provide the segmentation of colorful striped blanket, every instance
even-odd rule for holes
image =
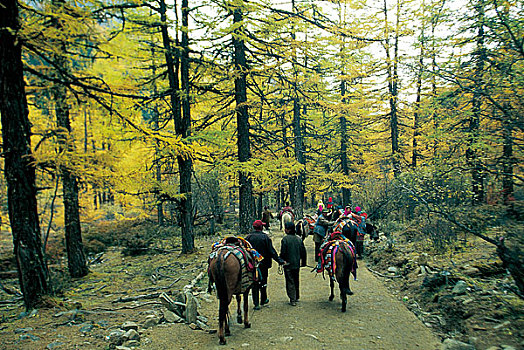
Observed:
[[[209,256],[209,260],[215,258],[220,251],[225,250],[227,251],[224,256],[224,260],[232,253],[240,262],[242,274],[241,277],[241,293],[245,292],[257,278],[256,273],[258,264],[263,258],[251,245],[248,241],[241,237],[233,237],[227,237],[213,244],[211,252]]]
[[[324,242],[320,249],[321,265],[321,269],[316,272],[321,272],[325,269],[328,273],[331,278],[335,280],[336,262],[335,256],[338,250],[342,246],[349,250],[353,258],[353,263],[351,269],[353,275],[356,280],[356,270],[357,266],[356,259],[356,251],[354,246],[352,242],[346,239],[338,239]]]

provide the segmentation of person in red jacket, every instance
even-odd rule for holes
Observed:
[[[259,264],[260,276],[259,281],[254,283],[252,292],[252,296],[255,310],[260,310],[260,305],[264,305],[269,303],[269,299],[267,295],[268,271],[272,264],[272,260],[274,260],[280,265],[284,265],[285,261],[279,257],[273,245],[271,238],[263,232],[263,227],[266,225],[260,220],[255,220],[253,224],[254,231],[246,236],[246,239],[252,246],[264,259]]]

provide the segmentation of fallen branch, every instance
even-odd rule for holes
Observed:
[[[145,306],[152,305],[162,305],[162,304],[156,301],[152,301],[150,302],[145,302],[145,303],[133,306],[124,306],[116,308],[104,308],[100,307],[92,309],[94,310],[100,310],[110,312],[114,312],[117,310],[135,309],[138,308]]]
[[[5,292],[10,295],[20,296],[20,297],[22,296],[21,292],[15,289],[12,289],[8,287],[3,285],[1,281],[0,282],[0,288]]]
[[[158,298],[161,294],[160,292],[156,293],[142,295],[127,297],[121,297],[111,302],[113,303],[124,302],[128,302],[140,300],[145,299],[154,299]]]
[[[178,277],[180,278],[175,279],[172,283],[167,286],[155,287],[150,287],[138,290],[138,292],[148,292],[160,290],[169,289],[175,284],[182,279],[182,277]]]
[[[19,303],[19,302],[23,301],[23,297],[19,297],[17,298],[16,298],[8,300],[4,300],[0,301],[0,305],[7,305]]]
[[[398,278],[403,277],[400,275],[396,275],[390,276],[392,275],[385,275],[373,270],[370,268],[366,266],[367,269],[373,273],[381,277],[388,278]]]

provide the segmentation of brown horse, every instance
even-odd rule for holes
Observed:
[[[229,319],[229,308],[233,295],[236,295],[237,305],[237,322],[242,324],[242,314],[240,306],[243,294],[244,298],[244,303],[243,307],[244,311],[244,328],[250,328],[251,326],[248,320],[248,297],[252,284],[246,287],[242,285],[242,265],[238,258],[226,248],[220,248],[214,257],[209,260],[209,271],[210,283],[214,282],[215,284],[219,301],[219,330],[218,334],[221,346],[226,344],[225,336],[230,336]]]
[[[350,288],[349,282],[350,274],[353,272],[356,276],[355,255],[354,248],[350,242],[336,239],[337,240],[330,241],[324,248],[321,253],[324,259],[324,265],[327,265],[327,270],[330,277],[330,288],[331,292],[329,297],[329,301],[334,300],[334,281],[338,282],[342,304],[341,312],[346,312],[347,300],[347,295],[352,295],[353,293]],[[337,232],[333,234],[341,234]]]

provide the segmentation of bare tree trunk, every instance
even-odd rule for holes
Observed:
[[[191,181],[193,169],[192,158],[186,157],[177,157],[180,171],[180,193],[184,196],[181,200],[182,218],[182,253],[188,253],[194,251],[193,213],[193,206]],[[190,66],[189,57],[189,44],[188,23],[189,9],[188,0],[182,0],[182,31],[181,54],[182,112],[182,119],[180,125],[180,130],[177,130],[177,134],[182,136],[183,139],[187,139],[191,134],[190,92],[189,71]]]
[[[164,0],[160,0],[161,29],[166,60],[167,70],[170,88],[171,106],[175,123],[176,133],[184,139],[190,135],[190,108],[189,93],[189,58],[187,26],[188,6],[187,0],[184,0],[182,4],[182,25],[184,29],[182,35],[182,47],[181,72],[183,99],[179,98],[178,63],[173,58],[173,52],[168,32],[167,17],[167,8]],[[180,224],[182,228],[182,253],[191,253],[194,249],[194,238],[193,229],[191,184],[192,168],[192,159],[178,156],[177,161],[179,166],[180,176],[180,193],[183,195],[179,205],[180,215]]]
[[[503,131],[503,176],[502,180],[503,196],[503,201],[505,205],[511,204],[514,198],[513,196],[514,194],[513,166],[514,162],[513,153],[513,145],[512,130],[511,126],[509,122],[507,122],[507,118],[504,118],[502,123]]]
[[[38,306],[42,296],[48,293],[48,271],[43,252],[37,210],[35,169],[32,163],[30,140],[31,134],[27,102],[25,93],[21,49],[21,41],[14,35],[19,29],[17,1],[12,0],[4,0],[0,8],[0,111],[2,128],[3,152],[5,159],[5,176],[7,184],[8,208],[20,286],[23,294],[25,307],[29,309]]]
[[[420,119],[422,87],[422,75],[424,67],[424,52],[425,46],[424,31],[423,27],[421,36],[422,38],[420,45],[421,45],[420,52],[416,86],[416,98],[414,114],[413,129],[412,152],[412,162],[411,164],[413,168],[417,168],[418,154],[418,139],[420,135]]]
[[[60,171],[62,178],[63,201],[64,207],[65,242],[68,260],[68,266],[69,272],[72,277],[82,277],[88,274],[89,270],[87,266],[87,261],[82,240],[80,216],[79,210],[78,185],[77,178],[70,170],[66,164],[60,164]],[[61,132],[58,135],[59,148],[61,153],[69,153],[73,151],[73,142],[70,140],[71,134],[70,110],[67,99],[67,91],[65,85],[57,82],[53,88],[53,97],[55,104],[55,110],[57,125]],[[56,79],[60,82],[62,74],[69,70],[67,59],[59,54],[54,54],[54,60],[55,64],[58,69],[55,73]],[[64,6],[64,2],[60,0],[53,0],[53,5],[60,9]],[[55,20],[54,27],[61,30],[61,24]],[[67,52],[65,44],[61,43],[61,52]]]
[[[347,152],[348,147],[347,132],[347,120],[343,111],[339,119],[340,127],[340,157],[342,171],[345,176],[349,176],[349,168]],[[351,194],[350,189],[346,187],[342,187],[342,194],[343,206],[350,205],[351,198]],[[341,81],[341,91],[342,103],[347,103],[346,92],[346,85],[345,81]]]
[[[390,131],[391,139],[392,161],[393,169],[395,177],[400,176],[400,154],[399,141],[398,118],[397,112],[398,98],[398,42],[399,36],[398,29],[400,18],[400,5],[398,0],[397,3],[397,30],[395,31],[393,49],[394,49],[393,58],[391,56],[389,38],[389,26],[387,22],[388,14],[387,4],[384,0],[384,10],[386,33],[385,49],[387,58],[388,86],[390,97],[389,96],[390,112]]]
[[[477,11],[478,19],[477,47],[475,52],[476,64],[474,80],[475,84],[474,89],[472,105],[472,113],[469,119],[468,131],[469,133],[469,146],[466,152],[466,156],[470,169],[472,184],[472,189],[473,195],[472,202],[473,206],[484,202],[484,190],[483,171],[481,161],[477,153],[475,144],[477,143],[479,135],[480,121],[482,105],[483,72],[486,59],[486,49],[484,45],[485,36],[484,31],[484,5],[483,0],[479,0],[475,7]]]
[[[298,68],[296,67],[297,59],[296,51],[293,52],[293,68],[294,74],[293,89],[294,87],[293,96],[293,120],[294,142],[295,158],[298,163],[305,166],[306,162],[305,152],[304,135],[302,128],[301,110],[297,85],[298,77]],[[294,203],[293,206],[296,216],[299,218],[303,217],[304,207],[305,177],[305,170],[301,170],[295,180],[292,199]],[[292,0],[292,12],[296,12],[295,4],[295,0]],[[291,34],[294,41],[296,38],[294,27]]]
[[[241,1],[240,6],[233,9],[233,23],[239,25],[235,30],[233,34],[234,58],[234,64],[236,72],[235,77],[235,93],[237,124],[237,137],[238,159],[241,163],[246,162],[251,158],[250,151],[249,124],[249,117],[247,103],[247,72],[246,49],[244,44],[241,24],[243,19],[243,13],[242,9],[243,1]],[[240,233],[246,233],[251,231],[251,225],[255,214],[254,210],[253,191],[252,182],[247,172],[239,171],[239,225]]]

